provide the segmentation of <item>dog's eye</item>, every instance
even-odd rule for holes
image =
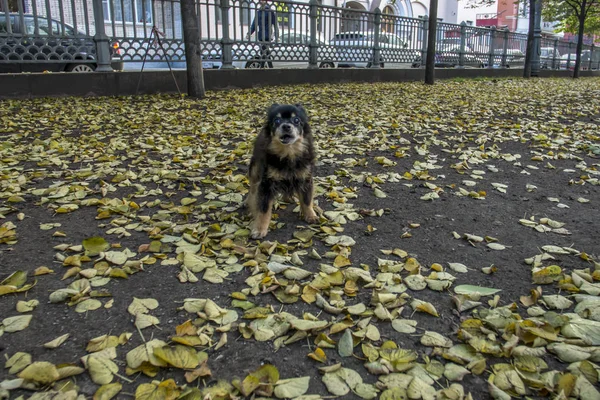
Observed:
[[[293,118],[292,122],[296,125],[298,125],[300,123],[300,119],[298,117],[294,117],[296,118]]]
[[[278,125],[279,124],[281,123],[281,119],[279,118],[275,118],[274,121],[274,123]]]

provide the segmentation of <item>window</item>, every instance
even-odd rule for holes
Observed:
[[[153,23],[152,12],[152,4],[151,0],[102,0],[104,17],[105,21],[112,21],[114,17],[114,22],[147,23]]]
[[[48,20],[45,18],[37,18],[38,28],[38,34],[41,36],[57,36],[61,35],[61,31],[60,31],[58,23],[55,21],[51,21],[52,29],[49,29]],[[33,18],[28,18],[25,20],[26,32],[27,35],[35,35],[35,24]]]
[[[7,26],[5,15],[0,15],[0,33],[8,33],[8,24]],[[9,17],[9,21],[11,22],[11,31],[15,30],[14,29],[14,26],[13,17]]]

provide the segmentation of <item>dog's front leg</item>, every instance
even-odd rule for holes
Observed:
[[[307,179],[300,188],[299,193],[301,209],[302,214],[306,222],[311,224],[318,223],[319,219],[313,208],[313,184],[312,179]]]
[[[274,200],[269,186],[260,184],[256,198],[257,206],[257,211],[252,223],[251,236],[254,239],[259,239],[264,238],[267,234],[272,214],[273,200]]]

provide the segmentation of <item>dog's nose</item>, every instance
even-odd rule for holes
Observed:
[[[283,124],[281,127],[283,131],[287,133],[291,132],[292,128],[291,125],[287,124]]]

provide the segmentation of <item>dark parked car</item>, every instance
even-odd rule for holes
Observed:
[[[25,14],[21,20],[19,13],[10,13],[8,16],[12,33],[9,33],[9,26],[5,13],[0,13],[0,72],[37,72],[48,71],[57,72],[62,71],[85,72],[93,72],[96,67],[96,47],[93,38],[80,32],[72,26],[53,19],[49,20],[45,17],[35,17],[30,14]],[[112,60],[112,69],[123,70],[123,64],[115,50],[118,46],[115,42],[110,49]]]
[[[540,55],[540,69],[553,69],[558,68],[560,62],[561,56],[558,50],[552,47],[542,47]]]
[[[439,46],[435,54],[435,68],[454,68],[460,65],[460,48],[458,47],[441,50]],[[482,68],[484,65],[484,61],[476,55],[465,53],[463,56],[463,67]],[[414,59],[412,66],[414,68],[418,68],[425,64],[422,60],[420,55]],[[471,51],[471,48],[465,47],[467,51]]]

